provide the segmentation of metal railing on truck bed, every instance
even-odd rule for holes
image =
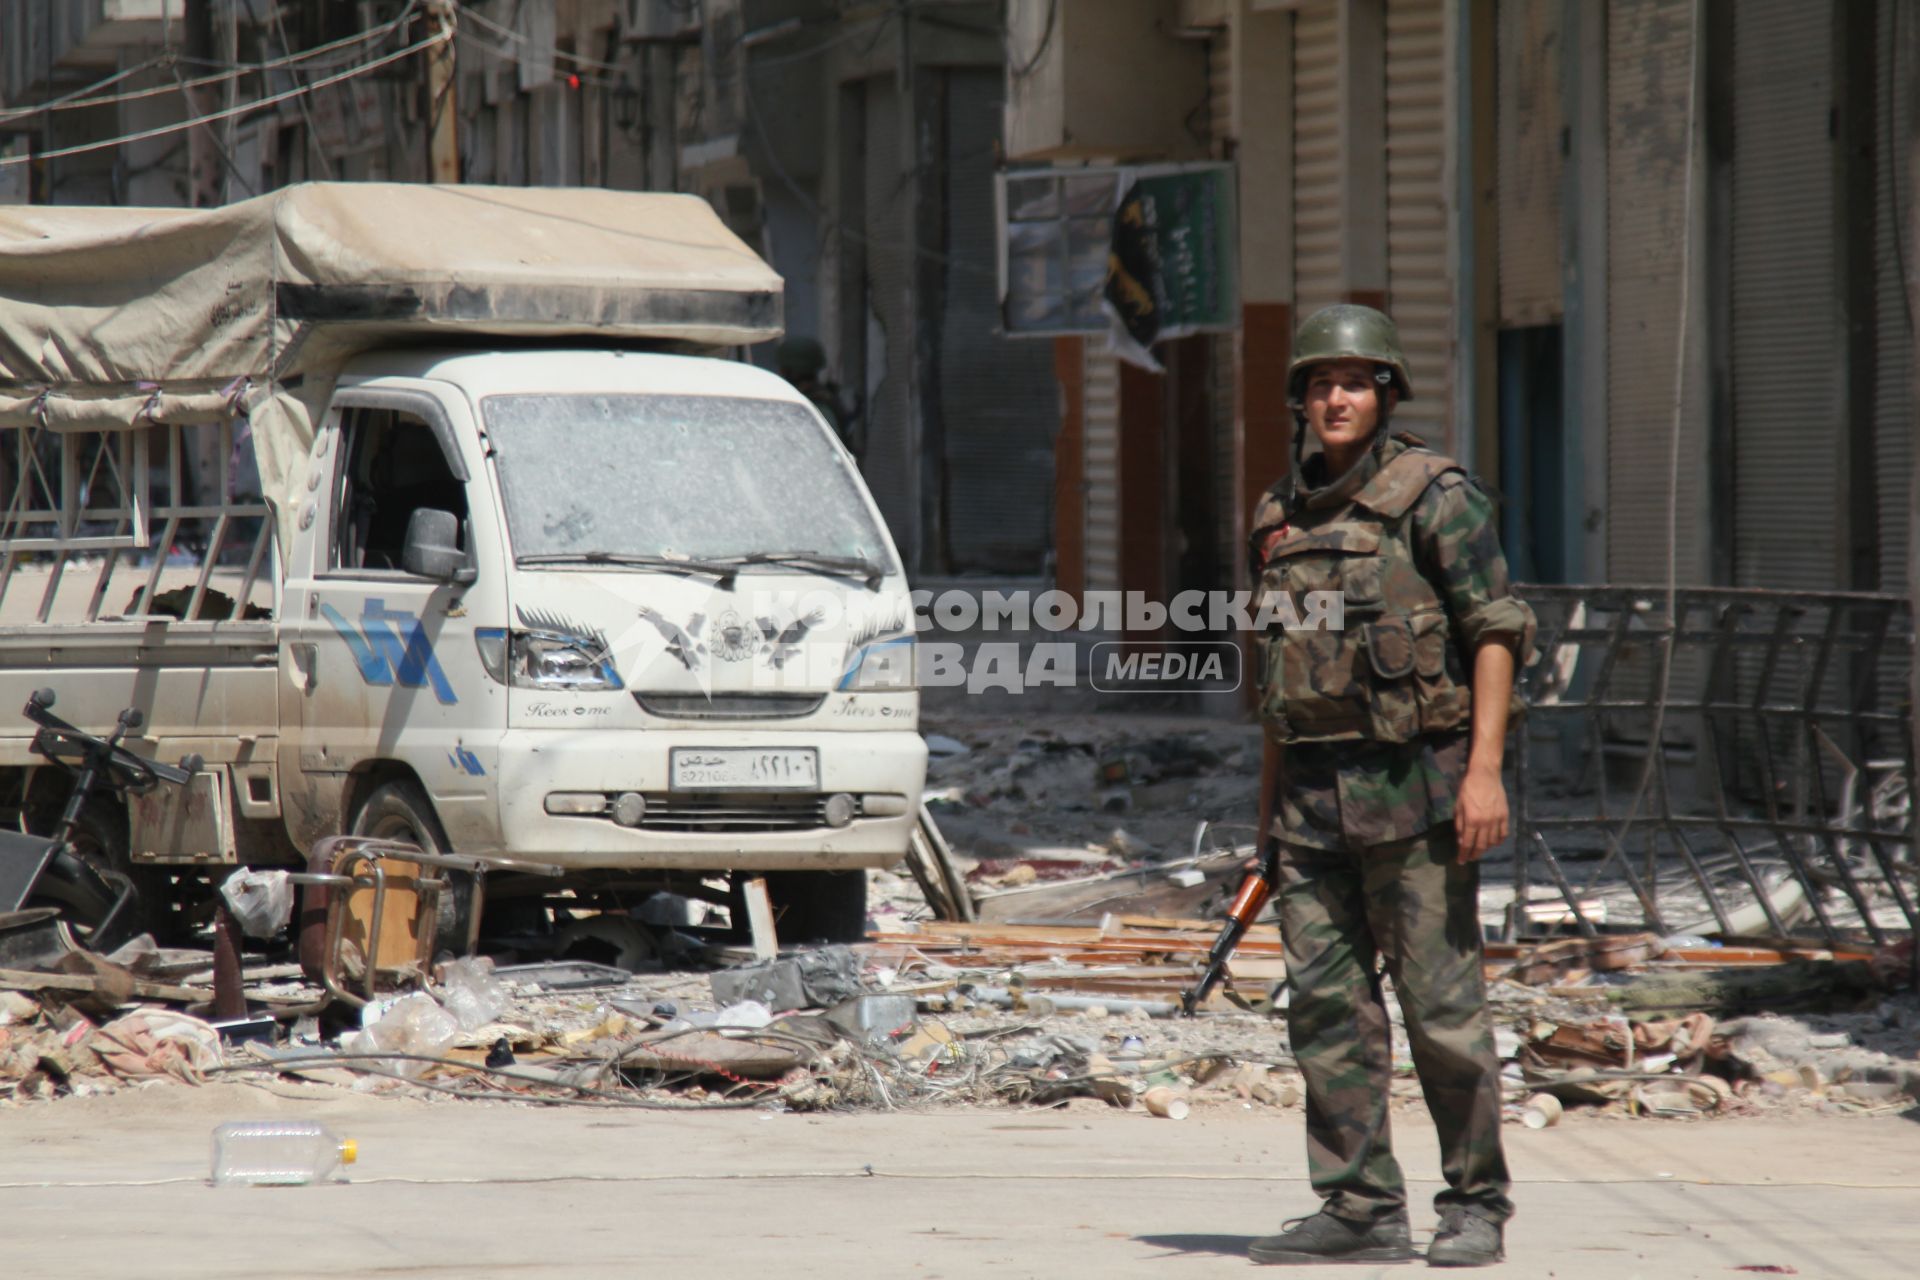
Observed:
[[[125,427],[77,428],[40,417],[27,426],[0,426],[0,492],[7,502],[0,516],[0,636],[44,625],[90,625],[120,619],[173,618],[191,622],[271,620],[275,599],[273,525],[255,473],[246,423],[229,417],[206,423],[164,423],[138,413]]]

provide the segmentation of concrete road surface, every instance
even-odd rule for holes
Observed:
[[[402,1101],[225,1084],[197,1089],[176,1086],[0,1111],[0,1267],[21,1280],[82,1277],[460,1277],[916,1277],[1189,1277],[1252,1274],[1245,1243],[1313,1204],[1303,1176],[1300,1112],[1208,1110],[1176,1123],[1136,1113],[985,1110],[817,1116],[747,1112],[684,1114]],[[1754,1273],[1850,1280],[1910,1277],[1920,1268],[1920,1125],[1909,1118],[1629,1122],[1574,1118],[1550,1131],[1507,1130],[1519,1187],[1506,1264],[1483,1273],[1534,1280],[1732,1280]],[[210,1129],[226,1119],[319,1118],[361,1146],[350,1186],[213,1189],[205,1184]],[[1430,1126],[1411,1119],[1399,1123],[1400,1147],[1414,1184],[1416,1243],[1429,1237],[1438,1168]],[[1422,1273],[1417,1263],[1391,1267],[1278,1268],[1257,1273],[1355,1277]]]

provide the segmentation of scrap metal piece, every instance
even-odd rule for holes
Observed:
[[[55,849],[55,841],[15,831],[0,830],[0,912],[17,912],[25,905],[34,885],[46,867]]]
[[[1533,903],[1535,867],[1543,868],[1581,934],[1598,934],[1586,904],[1604,900],[1659,934],[1672,933],[1668,919],[1694,920],[1681,931],[1789,936],[1804,911],[1831,945],[1859,936],[1884,944],[1896,922],[1920,928],[1920,872],[1911,817],[1860,800],[1867,769],[1910,781],[1915,765],[1905,714],[1887,691],[1908,686],[1914,659],[1914,620],[1910,602],[1892,595],[1766,591],[1757,589],[1526,585],[1517,589],[1539,613],[1544,660],[1522,674],[1522,691],[1530,712],[1516,754],[1515,900]],[[1609,765],[1621,757],[1636,758],[1638,781],[1623,798]],[[1575,859],[1589,863],[1578,884],[1568,868]],[[1542,805],[1551,791],[1576,803]],[[1508,937],[1526,921],[1510,915]]]
[[[0,969],[31,971],[52,971],[64,956],[77,949],[70,930],[57,908],[38,908],[0,913]]]

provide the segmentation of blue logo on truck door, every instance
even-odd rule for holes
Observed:
[[[419,618],[415,614],[385,609],[383,600],[369,597],[365,602],[359,630],[331,605],[322,602],[319,610],[346,643],[365,683],[378,687],[400,686],[410,688],[431,687],[439,703],[453,705],[459,700],[438,661]]]

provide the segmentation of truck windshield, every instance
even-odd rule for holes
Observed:
[[[514,554],[522,563],[644,564],[649,558],[727,563],[747,573],[774,566],[806,567],[813,561],[862,563],[886,571],[894,564],[885,538],[870,515],[854,471],[805,407],[785,402],[735,397],[671,395],[526,394],[486,396],[481,405],[497,466]]]

